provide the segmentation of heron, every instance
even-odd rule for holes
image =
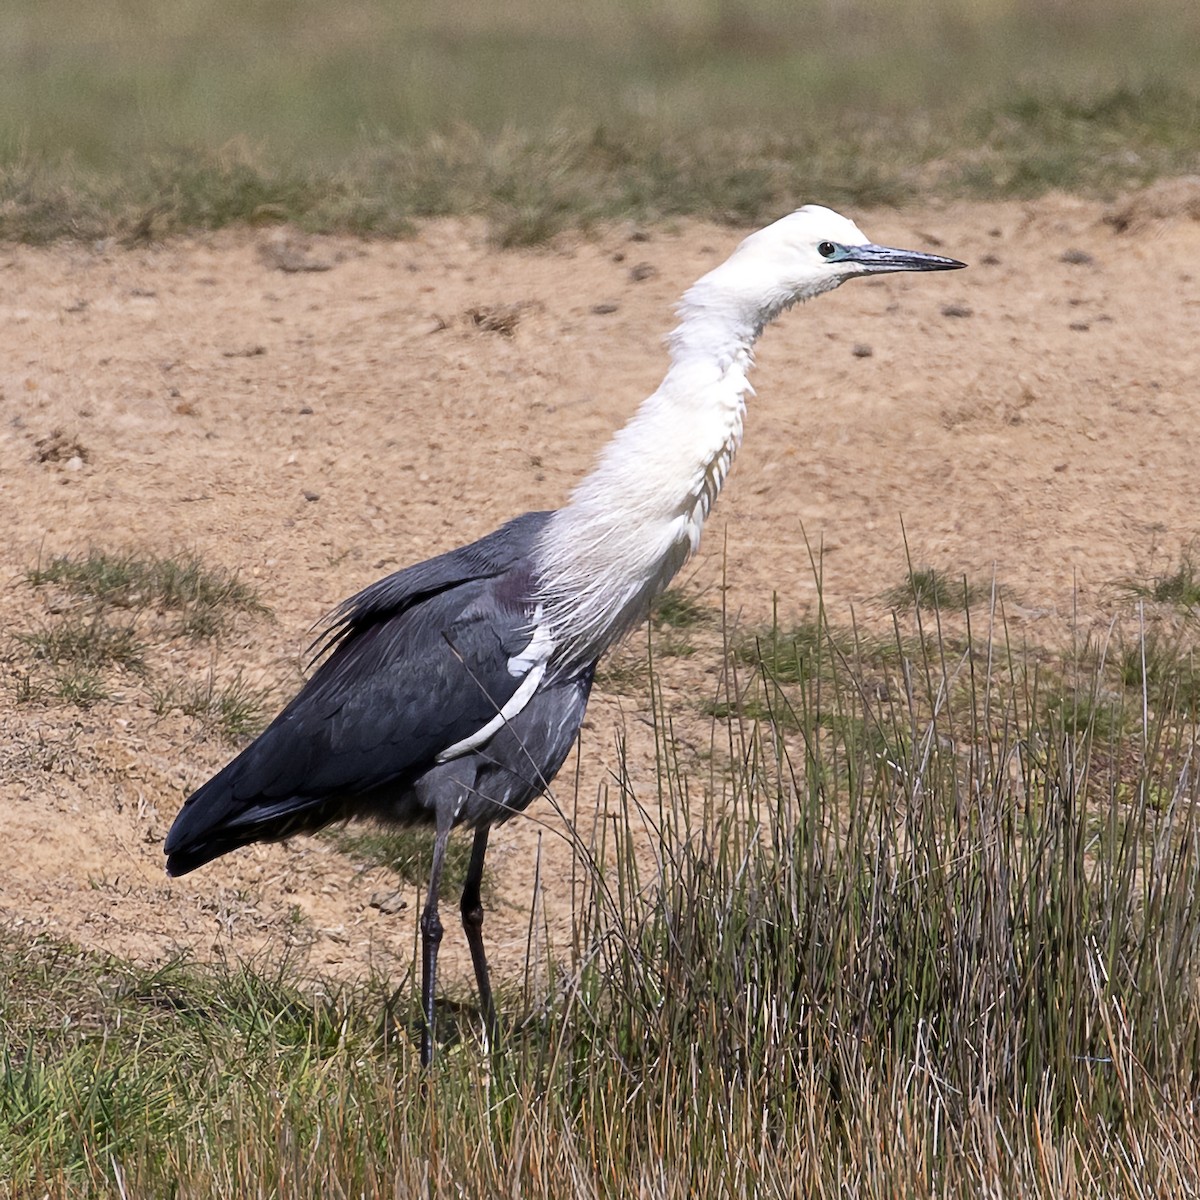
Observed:
[[[873,244],[852,221],[824,207],[808,204],[745,238],[729,257],[687,289],[677,308],[678,324],[668,338],[669,368],[661,384],[612,439],[561,509],[522,514],[477,541],[398,571],[348,598],[328,616],[313,675],[258,738],[187,798],[165,840],[166,872],[178,877],[248,843],[282,839],[351,818],[434,825],[432,864],[421,918],[421,1065],[428,1067],[434,1055],[437,956],[443,933],[438,897],[448,838],[458,825],[475,831],[459,909],[473,965],[487,1044],[496,1045],[497,1020],[482,932],[481,882],[490,829],[523,810],[549,786],[577,738],[600,657],[648,615],[652,602],[694,552],[741,441],[754,345],[766,325],[788,309],[858,276],[961,269],[958,259]]]

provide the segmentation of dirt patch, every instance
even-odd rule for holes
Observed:
[[[26,628],[37,602],[21,579],[40,557],[95,546],[193,552],[253,583],[274,613],[171,661],[181,678],[240,669],[249,682],[291,694],[313,622],[349,593],[385,573],[485,533],[515,512],[559,504],[608,436],[660,380],[674,299],[737,242],[735,232],[692,222],[636,236],[621,227],[537,253],[490,250],[481,225],[445,220],[403,243],[303,239],[246,231],[145,246],[0,247],[0,621],[7,632]],[[825,598],[836,613],[886,623],[882,593],[905,578],[904,528],[914,562],[1001,581],[1030,640],[1061,645],[1075,621],[1104,620],[1116,580],[1172,561],[1200,532],[1196,478],[1200,226],[1185,209],[1141,206],[1135,234],[1115,232],[1101,204],[1056,199],[855,214],[877,240],[950,253],[971,263],[969,272],[854,283],[787,317],[762,340],[744,447],[686,586],[717,608],[724,578],[728,610],[749,621],[808,610],[817,594],[807,546],[823,549]],[[20,701],[16,687],[0,688],[0,919],[138,959],[297,943],[313,969],[350,976],[409,962],[417,897],[397,913],[370,904],[390,883],[381,871],[362,872],[323,839],[247,849],[173,884],[162,875],[161,840],[182,798],[231,753],[183,715],[156,716],[133,680],[90,709]],[[522,969],[539,849],[545,918],[535,928],[561,945],[568,935],[572,855],[553,805],[541,801],[494,836],[491,862],[498,893],[487,934],[498,971]],[[653,781],[650,727],[638,689],[631,695],[597,694],[585,729],[577,819],[586,830],[623,728],[638,786]],[[703,654],[665,669],[685,737],[696,684],[717,669]],[[22,672],[22,647],[5,640],[0,658],[10,680]],[[448,968],[466,971],[466,952],[452,932],[444,944]],[[574,784],[563,783],[559,800],[571,813]]]

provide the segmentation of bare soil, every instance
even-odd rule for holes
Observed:
[[[516,512],[560,504],[608,436],[659,381],[676,296],[736,244],[735,231],[691,222],[644,231],[623,225],[526,253],[489,248],[482,225],[445,220],[400,243],[304,238],[256,229],[129,249],[114,244],[0,249],[0,922],[151,963],[172,955],[248,954],[290,943],[310,971],[355,979],[371,968],[399,977],[410,960],[418,896],[391,916],[369,905],[390,877],[358,866],[322,837],[246,849],[174,883],[163,876],[161,840],[182,799],[233,753],[194,719],[152,713],[144,681],[117,673],[110,698],[86,710],[20,698],[29,650],[9,636],[47,619],[50,601],[24,583],[25,570],[51,555],[95,546],[165,554],[185,548],[255,584],[274,618],[247,618],[218,642],[157,647],[155,670],[179,679],[242,676],[283,702],[295,689],[313,621],[375,577],[483,534]],[[1061,646],[1078,626],[1109,619],[1121,580],[1172,564],[1200,533],[1197,486],[1200,415],[1200,225],[1196,183],[1114,207],[1068,198],[854,214],[876,240],[953,254],[972,265],[966,272],[855,283],[786,317],[762,339],[743,450],[684,585],[709,605],[753,621],[808,612],[817,593],[808,547],[823,550],[824,594],[836,617],[888,624],[882,593],[905,580],[906,541],[914,561],[1001,582],[1020,638]],[[573,854],[553,804],[543,801],[493,835],[489,949],[499,972],[522,970],[541,852],[535,964],[568,937]],[[560,777],[558,800],[586,832],[624,732],[636,785],[652,789],[653,757],[645,688],[620,695],[600,689],[588,715],[576,798],[573,760]],[[665,665],[682,736],[703,725],[695,700],[719,666],[705,649]],[[464,974],[466,951],[450,921],[444,961]]]

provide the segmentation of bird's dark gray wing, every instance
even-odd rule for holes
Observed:
[[[327,634],[318,639],[317,650],[323,652],[352,634],[361,631],[375,621],[394,617],[435,594],[470,580],[495,577],[530,559],[537,539],[552,514],[548,510],[523,514],[475,542],[403,569],[369,586],[340,604],[329,617]]]
[[[530,643],[532,614],[530,552],[547,514],[528,514],[475,544],[395,574],[358,594],[336,612],[332,649],[308,683],[259,738],[187,800],[167,838],[168,871],[178,875],[246,842],[282,837],[351,814],[345,802],[390,785],[401,789],[435,764],[442,753],[481,731],[513,697],[524,680],[508,664]]]

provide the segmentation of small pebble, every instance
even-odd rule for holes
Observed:
[[[1069,325],[1070,330],[1078,332],[1085,332],[1090,330],[1090,324],[1083,322],[1074,322]]]
[[[871,346],[863,343],[856,343],[852,349],[853,356],[859,358],[868,358],[873,356],[873,350]]]
[[[616,312],[619,308],[618,304],[611,302],[598,304],[593,306],[591,310],[594,314],[601,315],[608,315]]]
[[[630,269],[629,275],[631,280],[635,282],[640,282],[657,276],[658,272],[657,268],[647,262],[641,262]]]
[[[369,901],[369,906],[377,909],[385,915],[391,915],[403,910],[407,907],[407,902],[401,892],[376,891],[372,894]]]
[[[970,318],[973,314],[973,310],[967,306],[955,304],[949,304],[942,306],[941,311],[942,315],[949,318]]]
[[[317,502],[320,498],[320,494],[309,490],[304,490],[302,494],[305,500],[309,502]]]
[[[1060,261],[1066,264],[1073,265],[1093,265],[1095,260],[1088,252],[1078,249],[1072,248],[1064,251],[1060,256]]]

